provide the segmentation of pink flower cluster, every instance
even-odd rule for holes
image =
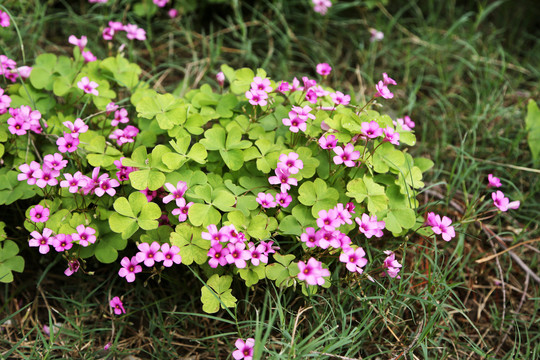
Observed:
[[[276,195],[276,200],[282,207],[287,207],[293,199],[286,192],[291,189],[291,185],[296,186],[298,185],[298,180],[290,176],[293,174],[297,174],[301,168],[303,170],[303,162],[299,159],[299,155],[294,152],[287,154],[280,154],[279,161],[275,170],[275,176],[268,177],[269,183],[275,185],[280,185],[281,194]],[[257,200],[263,207],[268,208],[277,206],[278,204],[274,203],[272,195],[270,194],[259,193],[259,197]],[[264,194],[266,200],[271,199],[270,204],[263,202],[264,199],[261,194]]]
[[[246,239],[244,234],[236,230],[235,225],[222,226],[218,231],[216,224],[207,226],[208,231],[201,234],[202,239],[211,241],[211,247],[207,254],[210,258],[209,263],[210,267],[215,268],[229,264],[233,264],[238,268],[245,268],[248,260],[255,266],[259,266],[260,263],[268,263],[268,255],[274,253],[277,248],[273,246],[273,241],[266,242],[262,241],[257,245],[252,242],[246,243]]]
[[[144,29],[140,28],[135,24],[129,24],[125,25],[120,22],[109,21],[109,26],[103,29],[102,35],[103,39],[108,41],[112,40],[117,32],[124,31],[126,32],[126,37],[130,40],[137,40],[142,41],[146,40],[146,32]]]
[[[309,285],[323,285],[325,282],[324,276],[325,277],[331,276],[329,270],[322,267],[322,263],[318,261],[313,257],[308,260],[307,264],[306,262],[300,261],[298,263],[299,272],[297,276],[299,280],[304,281]]]
[[[263,106],[267,105],[268,94],[274,90],[271,86],[270,80],[266,78],[262,78],[257,76],[253,78],[251,85],[251,90],[246,91],[245,95],[251,104],[255,106],[258,105]],[[221,83],[218,77],[218,81]]]
[[[4,55],[0,55],[0,75],[3,75],[12,82],[15,82],[18,76],[16,69],[17,65],[15,61],[11,59]]]
[[[88,42],[87,37],[83,35],[79,40],[75,35],[70,35],[68,39],[68,42],[73,45],[78,47],[80,50],[84,60],[88,63],[88,62],[92,62],[97,60],[97,58],[93,55],[91,51],[87,50],[87,51],[84,50]]]
[[[388,89],[388,85],[397,85],[397,83],[385,73],[383,73],[383,80],[379,81],[376,86],[377,94],[376,92],[375,97],[382,97],[386,99],[390,99],[394,97],[394,94]]]
[[[384,235],[382,231],[385,227],[385,221],[378,221],[376,215],[371,216],[371,217],[367,214],[362,214],[362,218],[356,217],[355,220],[359,226],[359,231],[364,234],[367,238],[371,238],[373,236],[380,238]]]
[[[404,131],[411,131],[415,126],[415,122],[411,120],[412,119],[408,116],[404,116],[403,118],[399,118],[394,121],[393,120],[394,127],[395,125],[397,129],[398,124]]]
[[[290,131],[296,133],[300,130],[305,132],[307,128],[307,123],[308,119],[315,120],[315,115],[310,113],[312,109],[311,107],[307,105],[303,107],[297,106],[293,106],[291,111],[288,113],[289,117],[282,119],[282,123],[286,126],[288,126]]]
[[[0,115],[5,114],[8,110],[10,106],[12,100],[8,95],[4,94],[4,89],[0,88]]]
[[[170,267],[174,264],[181,264],[180,248],[171,245],[167,243],[161,245],[157,242],[152,242],[151,244],[145,243],[140,243],[138,246],[139,252],[131,258],[125,257],[121,260],[122,267],[118,273],[120,277],[125,277],[127,282],[131,282],[135,281],[135,274],[141,272],[142,272],[142,266],[138,264],[142,263],[147,267],[152,267],[159,262],[163,262],[163,266]]]
[[[449,226],[452,224],[452,220],[445,216],[441,217],[430,211],[427,215],[426,225],[431,227],[434,233],[438,235],[442,235],[444,241],[449,241],[455,237],[455,231],[453,226]]]
[[[384,273],[383,271],[382,276],[386,275],[392,278],[396,278],[399,279],[401,278],[398,274],[402,267],[402,266],[395,258],[395,253],[389,250],[384,251],[384,253],[388,256],[384,259],[383,263]]]
[[[520,206],[520,201],[514,201],[510,202],[510,200],[506,197],[502,191],[498,190],[492,193],[492,199],[494,204],[500,211],[505,212],[511,209],[518,209]],[[488,174],[488,188],[495,187],[493,188],[498,188],[502,186],[500,179],[496,177],[492,174]]]
[[[110,139],[115,140],[116,140],[118,145],[121,146],[126,143],[132,143],[135,141],[135,137],[139,134],[139,130],[137,127],[130,125],[123,129],[117,129],[112,132],[109,136]]]
[[[19,108],[9,108],[8,110],[11,116],[7,121],[9,126],[8,128],[11,133],[18,136],[25,135],[28,131],[32,131],[38,134],[41,134],[43,130],[40,121],[41,117],[41,113],[37,110],[32,110],[29,106],[23,105]],[[43,120],[43,124],[47,127],[47,123]]]
[[[165,186],[170,193],[170,194],[163,198],[163,203],[167,204],[168,203],[174,200],[176,204],[177,208],[172,210],[172,214],[179,217],[179,222],[183,222],[187,220],[189,208],[193,205],[193,202],[186,202],[185,198],[183,197],[188,188],[187,183],[183,181],[179,181],[176,186],[170,183],[166,183]]]
[[[117,167],[118,171],[119,172],[116,172],[117,179],[120,181],[128,181],[129,179],[129,174],[132,172],[137,170],[136,168],[125,166],[122,164],[122,160],[126,157],[122,157],[118,160],[116,160],[112,163]]]
[[[332,6],[332,2],[329,0],[312,0],[312,2],[314,6],[314,11],[322,15],[325,15],[330,7]]]

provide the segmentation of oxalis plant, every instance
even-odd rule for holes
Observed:
[[[397,83],[385,73],[373,91],[373,98],[363,104],[352,104],[350,96],[323,85],[332,68],[327,64],[317,66],[318,79],[272,81],[263,70],[233,69],[225,65],[217,76],[218,89],[206,84],[182,97],[158,93],[140,79],[141,69],[120,55],[100,60],[83,57],[84,45],[76,38],[73,58],[42,53],[31,68],[19,69],[14,61],[2,55],[3,83],[0,111],[0,146],[3,166],[0,170],[0,205],[32,203],[24,213],[24,226],[30,234],[28,244],[18,244],[0,231],[0,281],[13,281],[12,271],[23,271],[24,259],[18,255],[21,246],[29,246],[49,258],[61,252],[67,276],[86,271],[88,261],[118,264],[118,274],[130,283],[143,273],[158,275],[168,267],[187,265],[202,282],[201,297],[203,311],[211,313],[237,304],[231,285],[235,281],[251,287],[267,277],[279,287],[299,287],[305,295],[341,281],[382,281],[382,277],[399,278],[402,248],[411,234],[440,235],[448,242],[456,235],[449,217],[418,213],[417,191],[423,187],[422,174],[434,165],[429,159],[411,157],[405,145],[415,145],[414,124],[409,117],[395,120],[374,110],[393,97],[389,87]],[[400,248],[383,250],[367,245],[371,242],[384,242],[385,236],[404,239]],[[111,303],[117,313],[125,312],[121,300],[116,296]],[[125,251],[129,241],[137,245],[138,253]]]

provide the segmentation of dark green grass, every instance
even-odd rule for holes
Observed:
[[[0,354],[7,358],[52,359],[68,356],[81,359],[118,358],[131,354],[144,358],[164,359],[194,356],[210,359],[227,359],[237,337],[257,339],[256,358],[286,359],[299,358],[332,359],[341,358],[482,359],[535,359],[540,357],[539,285],[507,253],[480,265],[474,261],[502,249],[487,228],[509,245],[540,237],[539,168],[534,166],[527,146],[524,122],[526,101],[540,98],[540,46],[535,7],[530,2],[490,1],[401,1],[366,9],[361,1],[340,1],[323,17],[310,11],[308,2],[278,0],[210,6],[206,4],[172,22],[165,15],[152,19],[131,18],[126,1],[120,1],[112,14],[82,1],[28,1],[16,12],[28,62],[41,52],[70,53],[67,36],[95,33],[109,20],[131,20],[148,29],[148,43],[136,43],[128,55],[144,67],[146,80],[178,95],[205,82],[213,82],[220,65],[263,67],[273,79],[290,79],[304,75],[315,76],[315,64],[327,61],[335,69],[327,84],[351,93],[359,102],[370,98],[383,71],[398,81],[395,100],[385,101],[382,110],[397,118],[409,114],[416,123],[418,143],[410,152],[432,158],[436,166],[426,177],[427,190],[420,194],[422,209],[443,213],[461,222],[456,239],[449,243],[412,236],[402,252],[404,268],[401,280],[377,279],[378,283],[337,280],[345,271],[334,273],[332,289],[307,299],[297,291],[276,289],[267,282],[248,292],[238,283],[234,291],[241,300],[233,316],[223,311],[212,317],[202,313],[197,291],[184,291],[202,286],[189,271],[176,271],[158,285],[153,278],[145,288],[141,281],[127,287],[112,267],[63,286],[64,277],[48,274],[37,291],[35,285],[41,270],[19,277],[13,285],[4,285],[0,325],[9,319],[12,324],[0,338]],[[488,172],[502,178],[506,196],[522,202],[520,209],[492,219],[490,193],[486,188]],[[533,272],[538,273],[538,242],[513,250]],[[1,50],[13,58],[22,59],[16,35],[3,31]],[[107,306],[109,298],[123,293],[128,314],[114,317]],[[397,249],[401,239],[366,242],[364,248]],[[110,54],[104,41],[91,38],[90,48],[99,58]],[[385,32],[385,40],[379,43],[369,43],[369,26]],[[64,323],[54,339],[43,334],[42,326]],[[101,350],[108,341],[113,344],[109,353]],[[7,9],[20,2],[6,1]],[[372,264],[383,259],[369,259]]]

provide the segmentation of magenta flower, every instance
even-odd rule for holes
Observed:
[[[293,80],[292,85],[290,85],[290,91],[293,92],[298,91],[302,91],[303,89],[304,88],[300,86],[300,84],[299,80],[295,77]]]
[[[92,94],[96,96],[100,95],[99,94],[99,93],[96,89],[99,85],[95,82],[94,81],[90,81],[88,77],[84,76],[77,84],[77,86],[87,94]]]
[[[230,243],[244,242],[245,241],[245,237],[243,233],[242,232],[238,232],[233,224],[230,225],[222,227],[220,231],[224,232],[227,236]]]
[[[319,140],[318,142],[321,148],[326,149],[332,149],[336,147],[337,145],[337,137],[336,139],[335,135],[328,135],[326,138],[323,134]]]
[[[494,176],[492,175],[494,174],[488,174],[488,187],[493,187],[497,188],[502,186],[500,179]]]
[[[386,74],[388,73],[383,73],[383,84],[386,85],[397,85],[396,81],[391,78]]]
[[[415,123],[411,120],[409,116],[405,116],[404,118],[399,118],[395,121],[393,121],[394,126],[398,127],[397,126],[399,125],[404,131],[410,131],[415,127]]]
[[[312,227],[307,227],[304,233],[302,233],[300,238],[302,242],[304,242],[308,248],[314,247],[319,245],[319,243],[315,229]]]
[[[110,306],[113,310],[116,315],[120,315],[124,313],[125,315],[126,311],[125,310],[122,302],[118,296],[115,296],[114,298],[110,300]]]
[[[284,93],[291,90],[291,89],[288,82],[283,81],[282,80],[278,86],[277,91]]]
[[[124,32],[125,31],[126,31],[126,35],[128,39],[132,40],[136,39],[137,40],[142,41],[146,40],[146,31],[143,29],[134,24],[128,24],[123,27]]]
[[[370,40],[370,42],[375,42],[382,41],[384,38],[384,33],[375,29],[371,28],[370,27],[369,31],[371,35]]]
[[[287,170],[290,174],[294,174],[298,173],[300,169],[303,169],[303,164],[302,160],[299,159],[299,155],[294,152],[292,152],[287,155],[288,154],[281,154],[279,157],[279,161],[276,167],[280,167]]]
[[[210,248],[207,255],[211,258],[208,263],[209,263],[210,267],[215,268],[219,265],[224,266],[228,264],[226,257],[229,253],[229,251],[227,247],[223,248],[223,247],[220,243],[216,243]]]
[[[349,213],[353,214],[355,213],[354,209],[355,211],[355,206],[352,202],[348,202],[346,205],[347,212],[348,210],[349,212]]]
[[[12,72],[16,67],[17,65],[15,61],[11,59],[4,55],[0,55],[0,75],[4,75],[5,77],[13,82],[15,82],[18,76],[16,73]]]
[[[141,272],[142,272],[142,268],[138,263],[135,256],[133,256],[130,260],[128,257],[124,257],[121,261],[122,268],[119,271],[119,276],[121,277],[125,277],[127,281],[127,282],[131,282],[135,281],[135,274]]]
[[[260,77],[257,76],[253,78],[253,82],[251,84],[251,88],[252,90],[256,90],[263,91],[268,93],[272,91],[273,89],[271,86],[270,79],[265,78],[264,80]]]
[[[251,260],[251,254],[249,250],[245,249],[245,243],[238,242],[234,244],[229,243],[227,246],[229,253],[226,257],[227,262],[230,264],[234,264],[238,269],[245,268],[247,265],[246,260]]]
[[[340,231],[327,228],[325,229],[321,229],[316,232],[317,245],[323,249],[327,249],[330,245],[334,248],[339,248],[341,245],[339,238]]]
[[[0,115],[5,114],[10,106],[12,100],[8,95],[4,94],[4,90],[1,88],[0,89]]]
[[[218,230],[216,226],[217,225],[212,224],[207,227],[208,231],[209,232],[202,232],[201,235],[202,238],[211,241],[211,245],[219,244],[221,242],[228,242],[229,240],[229,236],[227,232],[228,229],[223,230],[223,229]]]
[[[316,72],[321,75],[324,76],[326,76],[330,74],[332,70],[332,67],[327,63],[319,63],[316,67]]]
[[[70,276],[79,270],[80,266],[80,264],[78,260],[77,259],[73,259],[68,261],[68,267],[64,272],[64,273],[66,276]]]
[[[104,40],[109,41],[113,39],[115,34],[115,30],[110,27],[105,27],[102,32],[102,36]]]
[[[389,142],[394,145],[399,145],[400,134],[396,132],[395,131],[392,127],[387,127],[383,129],[384,137],[383,141],[385,142]]]
[[[79,39],[73,35],[70,35],[68,39],[68,42],[73,45],[79,47],[79,48],[81,51],[82,52],[87,44],[87,37],[85,36],[81,36],[81,38]]]
[[[120,186],[119,182],[115,179],[109,178],[109,174],[103,174],[99,179],[99,183],[98,187],[94,189],[94,193],[99,197],[103,196],[106,193],[111,196],[113,196],[116,194],[116,190],[114,188]]]
[[[29,240],[29,247],[39,247],[39,251],[41,254],[45,254],[49,252],[49,247],[52,243],[53,238],[52,234],[52,230],[48,228],[44,228],[42,234],[36,231],[31,232],[32,239]]]
[[[65,234],[57,234],[52,241],[51,244],[55,249],[58,252],[63,252],[63,251],[71,249],[73,245],[72,242],[73,241],[71,235]]]
[[[277,206],[277,204],[274,200],[273,194],[260,192],[256,200],[263,208],[272,208]]]
[[[437,215],[433,212],[429,212],[427,215],[425,223],[426,226],[436,226],[438,223],[437,219],[436,221],[436,217]]]
[[[329,0],[312,0],[312,2],[314,5],[314,11],[321,14],[321,15],[325,15],[330,7],[332,6],[332,2]]]
[[[337,154],[333,158],[333,160],[336,165],[343,164],[348,167],[354,167],[355,165],[354,159],[355,160],[359,159],[360,155],[360,151],[354,151],[354,145],[349,142],[344,149],[340,146],[333,147],[333,151]]]
[[[136,255],[136,259],[138,263],[144,262],[144,265],[148,267],[152,267],[156,261],[160,261],[161,255],[156,255],[160,252],[160,247],[159,243],[154,241],[152,244],[144,243],[139,244],[138,247],[139,251]]]
[[[383,237],[383,230],[385,226],[385,221],[377,221],[377,217],[375,215],[370,217],[369,215],[364,213],[361,219],[357,217],[355,220],[359,226],[359,231],[363,233],[367,238],[371,238],[372,236],[379,237]]]
[[[80,142],[81,141],[77,138],[79,137],[74,137],[73,135],[68,133],[64,133],[64,136],[57,139],[56,143],[58,147],[58,149],[61,153],[72,152],[76,151]]]
[[[177,17],[178,15],[178,10],[177,10],[173,8],[168,11],[168,16],[172,19]]]
[[[170,0],[153,0],[154,4],[155,4],[159,7],[165,7],[166,5],[169,1]]]
[[[340,232],[339,233],[337,236],[338,241],[340,242],[340,246],[339,247],[345,251],[346,250],[350,248],[350,244],[352,243],[352,240],[346,235]]]
[[[7,122],[9,126],[8,128],[11,134],[17,135],[20,136],[25,135],[30,128],[30,123],[26,122],[24,119],[17,117],[12,117],[7,120]],[[12,108],[11,110],[10,108],[10,114],[11,112]]]
[[[249,360],[253,360],[253,349],[255,344],[255,340],[252,338],[248,338],[245,342],[240,338],[238,338],[235,343],[235,346],[238,348],[232,354],[233,358],[236,360],[242,360],[240,359]]]
[[[336,216],[337,221],[338,220],[339,224],[338,226],[346,224],[353,224],[352,219],[351,221],[352,216],[348,209],[344,207],[343,203],[338,203],[334,209]]]
[[[106,114],[108,115],[113,112],[117,110],[118,109],[118,105],[117,105],[113,102],[111,102],[106,105]]]
[[[330,96],[331,97],[333,102],[337,105],[347,105],[349,104],[351,99],[350,95],[346,95],[341,92],[337,91],[336,93],[331,93]]]
[[[278,250],[281,248],[277,246],[273,246],[274,241],[269,241],[267,242],[261,241],[259,245],[261,245],[265,246],[265,253],[267,256],[276,252],[276,250]]]
[[[92,52],[88,51],[83,51],[82,54],[82,56],[86,64],[87,63],[92,62],[97,60],[97,57],[92,54]]]
[[[124,31],[125,29],[124,30],[125,26],[120,22],[110,21],[108,23],[109,27],[113,29],[115,31]]]
[[[290,174],[288,170],[279,167],[275,169],[275,176],[269,177],[269,180],[268,178],[270,184],[280,184],[281,190],[281,192],[287,192],[291,188],[290,184],[295,186],[298,184],[297,179],[290,177]]]
[[[276,194],[275,199],[279,206],[283,207],[284,208],[288,207],[288,206],[292,201],[292,196],[285,192],[284,192]]]
[[[366,137],[371,139],[376,138],[383,135],[383,129],[381,128],[380,127],[378,123],[374,121],[370,121],[372,122],[364,122],[361,124],[362,130],[362,135],[366,136]]]
[[[9,27],[10,25],[10,18],[8,14],[7,13],[0,10],[0,26],[3,27]]]
[[[56,179],[60,174],[60,172],[56,170],[51,169],[44,165],[42,169],[40,169],[36,170],[34,175],[36,179],[36,185],[41,188],[45,188],[47,185],[52,186],[54,186],[58,184],[58,180]]]
[[[114,118],[111,122],[111,126],[115,127],[119,125],[119,123],[128,123],[129,121],[127,109],[123,108],[119,110],[116,110],[115,113]]]
[[[384,253],[388,256],[384,259],[383,266],[385,269],[382,275],[384,276],[387,275],[392,278],[396,278],[399,279],[401,278],[398,274],[401,269],[402,265],[395,259],[395,253],[389,250],[384,251]]]
[[[49,219],[50,211],[49,209],[44,207],[40,205],[37,205],[31,209],[29,213],[30,217],[31,217],[31,221],[37,223],[39,222],[44,223]]]
[[[223,72],[222,73],[221,71],[216,74],[216,79],[220,87],[223,87],[224,85],[225,80],[225,76]]]
[[[387,85],[384,84],[382,80],[377,83],[376,87],[377,93],[373,96],[378,97],[382,97],[386,99],[391,99],[395,96],[394,95],[388,88]]]
[[[319,228],[331,231],[340,226],[340,222],[337,217],[337,213],[338,212],[333,209],[331,209],[327,211],[325,210],[320,210],[318,213],[318,217],[316,221]]]
[[[79,134],[87,132],[89,128],[80,118],[77,118],[74,123],[67,121],[63,122],[63,125],[67,127],[71,132],[72,137],[78,137]]]
[[[305,132],[307,128],[306,121],[300,118],[295,114],[293,117],[285,118],[282,119],[282,123],[286,126],[288,126],[290,131],[296,133],[300,130],[301,130]],[[291,112],[290,111],[289,116],[291,116]]]
[[[348,270],[352,272],[357,272],[360,274],[364,273],[362,268],[366,265],[368,261],[365,257],[366,254],[362,247],[359,247],[355,249],[349,248],[345,250],[341,253],[339,258],[340,262],[345,263]]]
[[[92,177],[83,176],[83,180],[84,179],[86,184],[82,187],[83,189],[83,193],[86,195],[90,193],[94,193],[94,191],[99,185],[99,180],[100,174],[99,176],[100,167],[97,167],[93,169],[92,173]]]
[[[518,209],[520,205],[520,201],[516,201],[510,202],[508,198],[506,198],[502,192],[498,190],[494,193],[492,193],[492,198],[494,202],[494,205],[501,211],[505,212],[509,209]]]
[[[163,265],[166,267],[172,267],[173,263],[177,264],[181,264],[180,248],[176,246],[171,246],[167,243],[161,244],[161,251],[156,253],[155,258],[155,262],[159,262],[163,261]]]
[[[63,159],[62,155],[58,153],[54,153],[56,154],[49,154],[44,157],[44,166],[46,166],[54,170],[61,170],[66,167],[68,161]]]
[[[84,224],[81,224],[76,227],[77,233],[71,234],[73,241],[78,241],[79,245],[86,247],[90,244],[94,244],[96,241],[96,235],[95,237],[96,230],[91,227],[85,227]]]
[[[308,260],[307,264],[302,261],[298,261],[298,267],[300,271],[297,276],[300,281],[304,280],[309,285],[322,285],[326,282],[323,277],[330,276],[329,270],[322,268],[322,263],[321,263],[312,257]]]
[[[250,243],[249,250],[251,263],[255,266],[259,266],[260,262],[267,264],[268,262],[268,257],[266,254],[266,248],[264,245],[260,244],[256,246],[252,243]]]
[[[452,223],[451,219],[445,216],[441,219],[440,215],[437,215],[428,220],[431,222],[433,222],[432,229],[435,234],[442,234],[443,240],[448,241],[455,237],[454,227],[449,225]]]
[[[63,174],[66,180],[61,181],[60,183],[60,187],[65,188],[65,187],[69,187],[69,192],[72,193],[77,193],[79,189],[79,187],[85,187],[87,183],[87,181],[84,176],[80,171],[77,171],[74,175],[68,174],[70,173],[65,173]]]
[[[247,90],[245,94],[246,98],[249,100],[249,103],[255,106],[258,105],[263,106],[267,105],[267,100],[268,96],[266,92],[264,91],[251,89],[248,92]]]
[[[178,181],[176,188],[173,184],[169,183],[165,183],[165,187],[168,189],[171,194],[168,195],[163,198],[163,203],[168,203],[171,201],[175,200],[178,207],[181,204],[180,199],[183,199],[183,196],[187,190],[187,183],[183,181]],[[183,205],[185,206],[185,201],[184,199]]]
[[[189,208],[195,203],[192,202],[186,203],[186,200],[183,198],[175,200],[178,207],[172,210],[172,214],[176,216],[179,216],[179,222],[183,222],[187,220]]]
[[[12,117],[7,121],[10,126],[9,129],[12,134],[21,135],[26,134],[26,131],[29,130],[33,131],[38,134],[42,132],[42,129],[40,121],[41,117],[41,113],[37,110],[32,110],[29,106],[23,105],[19,108],[10,108],[9,112]],[[44,125],[47,126],[47,125],[44,121]]]
[[[41,169],[41,168],[40,164],[34,161],[33,161],[29,164],[31,165],[25,164],[23,164],[19,166],[19,170],[21,171],[21,174],[18,174],[17,179],[18,177],[18,181],[22,181],[27,180],[28,185],[35,185],[37,180],[35,176],[36,172]]]
[[[311,88],[307,90],[305,97],[305,99],[309,102],[313,104],[316,104],[318,100],[318,95],[316,91],[312,88]]]

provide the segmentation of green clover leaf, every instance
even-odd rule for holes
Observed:
[[[230,289],[232,282],[232,277],[228,275],[220,276],[216,274],[209,278],[206,285],[201,288],[201,300],[203,304],[203,310],[207,313],[214,313],[218,311],[220,307],[224,309],[228,307],[235,307],[237,299],[232,294],[232,290]]]
[[[0,243],[0,282],[8,283],[13,281],[13,276],[12,271],[21,272],[23,271],[25,262],[23,258],[17,255],[19,252],[19,248],[16,243],[10,240],[7,240]]]
[[[161,216],[161,210],[158,205],[152,202],[148,202],[145,195],[139,192],[134,192],[129,195],[129,200],[124,197],[120,197],[114,202],[113,206],[117,213],[113,213],[109,219],[110,229],[117,233],[121,233],[123,239],[127,239],[133,235],[139,228],[146,230],[151,230],[158,227],[158,223],[157,219]]]

